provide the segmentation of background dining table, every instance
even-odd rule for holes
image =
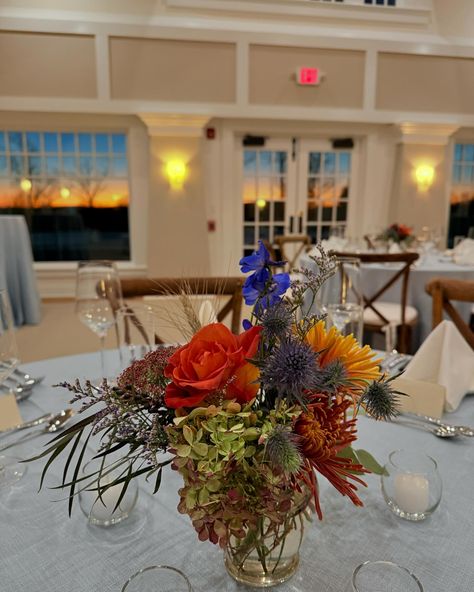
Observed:
[[[40,299],[34,270],[31,243],[25,217],[21,216],[0,215],[0,289],[7,289],[11,304],[15,325],[32,324],[38,324],[41,318]]]
[[[460,265],[440,255],[430,255],[423,256],[411,267],[407,298],[407,304],[416,308],[418,312],[418,323],[414,332],[414,344],[416,350],[432,330],[432,297],[426,293],[425,287],[432,279],[437,278],[468,280],[474,281],[474,265]],[[387,282],[402,265],[397,263],[372,263],[361,265],[361,275],[362,291],[368,296],[373,294]],[[379,301],[386,302],[401,302],[401,281],[400,279],[382,295]],[[464,320],[469,323],[472,304],[463,302],[452,302]],[[300,261],[300,265],[311,268],[315,265],[305,254]],[[356,252],[353,257],[358,257]]]
[[[119,592],[123,584],[133,573],[146,566],[162,564],[176,566],[188,575],[195,592],[236,592],[247,588],[236,584],[225,571],[222,550],[207,542],[199,542],[188,517],[176,511],[181,477],[170,469],[165,471],[160,491],[152,496],[153,484],[141,483],[139,502],[128,520],[109,528],[89,526],[77,503],[73,507],[72,518],[68,518],[65,492],[51,489],[61,478],[65,457],[53,463],[44,489],[38,493],[39,480],[44,461],[29,463],[24,478],[9,490],[0,491],[0,587],[3,592],[36,591],[61,592]],[[437,461],[444,486],[441,506],[427,521],[416,523],[403,521],[392,514],[382,498],[379,476],[369,475],[366,479],[369,488],[361,488],[360,494],[365,507],[356,507],[321,479],[321,502],[325,519],[308,524],[298,572],[291,580],[277,589],[281,592],[350,592],[352,570],[365,560],[390,560],[407,567],[419,577],[427,592],[471,592],[474,588],[474,564],[472,557],[474,547],[473,490],[474,439],[465,438],[446,441],[426,432],[394,424],[380,423],[360,416],[358,446],[368,450],[383,464],[392,450],[402,448],[427,453]],[[45,379],[28,400],[20,404],[24,420],[67,407],[70,396],[66,390],[52,386],[62,380],[97,376],[99,368],[98,353],[52,359],[25,365],[23,369],[33,375],[45,375]],[[458,423],[474,425],[474,399],[467,397],[456,412],[445,418]],[[10,450],[23,458],[39,452],[51,436],[43,436]],[[1,446],[15,436],[4,436],[0,441]]]

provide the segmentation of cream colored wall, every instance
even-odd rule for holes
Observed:
[[[447,200],[446,187],[447,163],[449,159],[448,147],[443,145],[399,144],[397,148],[393,189],[390,200],[389,217],[390,222],[396,222],[408,224],[418,231],[424,226],[447,229]],[[431,164],[435,169],[435,176],[434,183],[428,191],[423,193],[419,191],[413,177],[414,168],[420,164]]]
[[[196,137],[184,138],[156,136],[150,139],[150,182],[148,232],[148,275],[152,277],[205,276],[210,274],[210,262],[207,235],[206,210],[206,197],[203,191],[201,152],[201,139]],[[165,162],[171,158],[180,158],[186,162],[189,174],[182,191],[172,191],[164,174]]]

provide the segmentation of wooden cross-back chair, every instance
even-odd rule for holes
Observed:
[[[451,300],[455,301],[468,302],[474,303],[474,281],[449,279],[443,278],[433,278],[425,287],[426,292],[432,297],[432,328],[434,329],[443,319],[443,312],[447,313],[470,346],[474,350],[474,333],[466,322],[462,318],[451,302]]]
[[[122,279],[121,283],[122,295],[124,299],[136,298],[146,296],[178,296],[183,294],[192,295],[208,295],[229,297],[220,309],[216,311],[217,321],[222,322],[230,313],[231,317],[231,329],[233,333],[239,334],[242,305],[242,288],[244,279],[229,277],[213,277],[209,278],[158,278],[154,279],[144,278]],[[164,341],[155,333],[155,343],[160,344]],[[128,303],[125,308],[133,314],[133,304]],[[135,326],[140,331],[139,325],[134,321]]]
[[[357,257],[362,264],[379,263],[401,263],[403,266],[392,269],[393,273],[387,281],[370,295],[364,293],[356,295],[362,299],[364,310],[364,331],[382,333],[387,325],[396,325],[398,334],[397,349],[402,353],[408,353],[411,343],[412,327],[417,323],[418,313],[414,307],[409,306],[407,302],[410,270],[412,265],[420,256],[416,253],[401,253],[397,254],[379,253],[353,253],[335,252],[336,257]],[[378,299],[384,294],[399,280],[401,280],[401,296],[399,302],[383,302]]]
[[[283,235],[275,237],[274,242],[275,246],[279,249],[280,255],[280,259],[287,262],[289,270],[292,270],[296,265],[301,255],[312,247],[311,240],[309,236],[302,234],[298,235]],[[292,256],[289,256],[288,245],[295,245],[295,250]]]

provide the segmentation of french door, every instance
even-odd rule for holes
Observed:
[[[242,222],[243,226],[242,245],[244,256],[253,253],[260,239],[271,244],[278,235],[307,234],[313,243],[330,237],[331,233],[343,233],[348,223],[349,206],[352,201],[352,172],[354,168],[354,149],[334,149],[331,142],[322,140],[270,139],[262,147],[242,146]]]

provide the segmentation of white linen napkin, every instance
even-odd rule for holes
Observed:
[[[456,263],[462,265],[474,265],[474,240],[467,238],[462,241],[454,248],[453,253],[453,258]]]
[[[215,309],[213,305],[209,299],[205,299],[201,304],[199,309],[198,316],[201,326],[205,326],[205,325],[218,322],[217,315]]]
[[[402,378],[435,383],[446,387],[445,411],[451,412],[456,410],[464,396],[472,387],[474,383],[474,352],[466,342],[452,321],[444,320],[434,329],[423,343],[405,370]]]

